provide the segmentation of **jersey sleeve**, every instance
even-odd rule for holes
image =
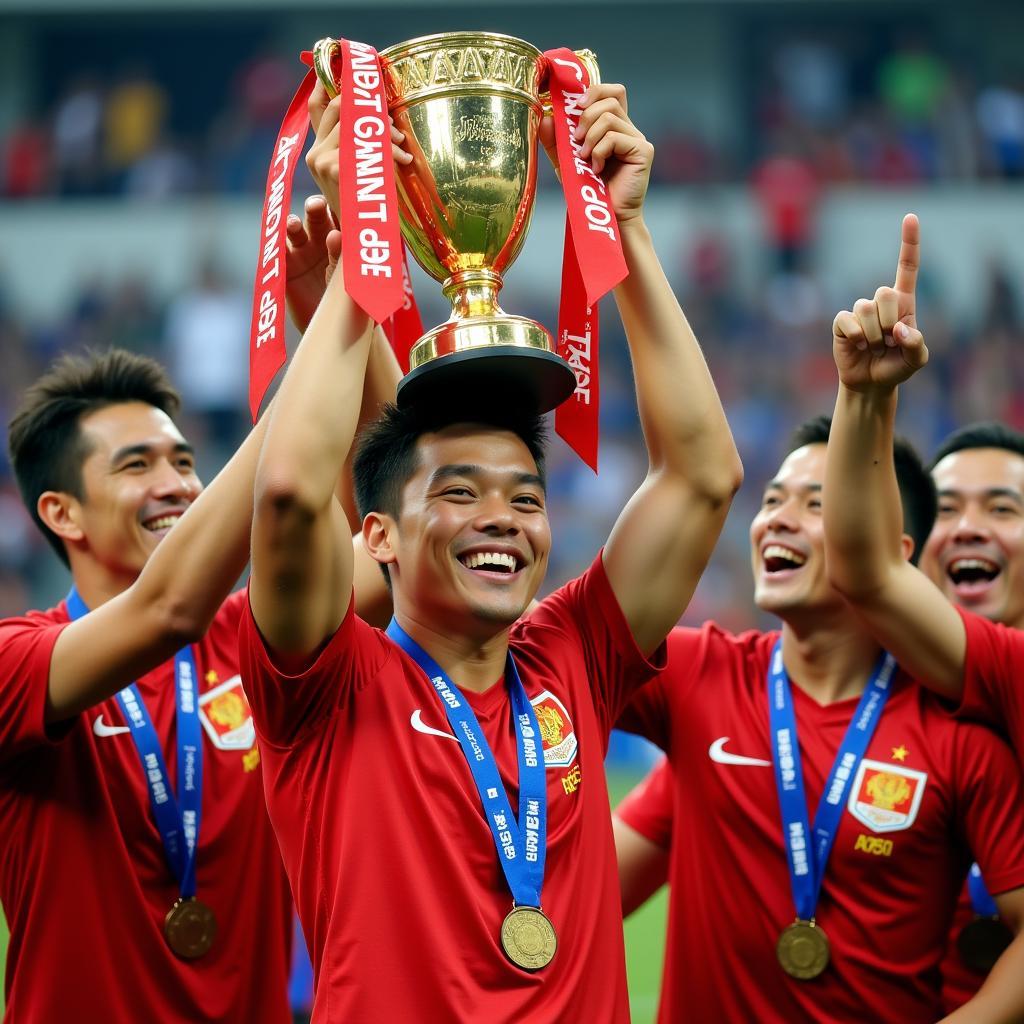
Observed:
[[[1024,752],[1024,631],[1007,628],[958,607],[966,629],[966,651],[964,669],[964,690],[959,710],[965,716],[982,720],[1005,732],[1018,750]]]
[[[957,740],[957,752],[959,788],[957,796],[957,823],[972,855],[979,865],[988,890],[996,895],[1024,885],[1024,816],[1019,812],[1024,803],[1024,783],[1012,751],[1002,739],[986,727],[973,723],[964,723]]]
[[[243,683],[260,739],[279,747],[291,747],[328,722],[339,709],[345,706],[353,693],[375,677],[390,656],[390,649],[382,634],[359,618],[354,611],[354,601],[350,602],[345,618],[312,663],[301,673],[289,674],[276,665],[254,620],[250,605],[246,599],[239,627],[239,662]]]
[[[45,719],[46,702],[52,653],[58,638],[68,623],[35,622],[30,618],[16,618],[0,622],[0,761],[5,761],[34,746],[56,741],[68,732],[69,723],[47,726]]]
[[[671,846],[674,804],[671,770],[667,759],[662,759],[627,795],[615,810],[615,814],[626,824],[645,838],[667,851]]]
[[[688,628],[674,628],[667,641],[667,658],[665,668],[650,682],[637,691],[619,717],[616,726],[625,731],[644,737],[668,753],[671,748],[672,703],[685,699],[698,674],[698,668],[704,656],[709,637],[708,626],[699,630]]]
[[[555,631],[582,650],[595,707],[606,735],[610,731],[625,704],[636,689],[654,677],[665,665],[665,644],[660,645],[648,658],[640,651],[611,587],[603,563],[603,551],[584,573],[547,597],[528,617],[517,624],[514,635],[531,639],[544,645],[544,631]]]

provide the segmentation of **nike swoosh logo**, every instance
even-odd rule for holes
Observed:
[[[108,725],[103,722],[103,715],[101,714],[94,720],[93,729],[95,735],[102,737],[113,736],[130,732],[130,728],[123,726],[112,726]]]
[[[434,728],[422,722],[420,709],[415,709],[411,716],[410,723],[413,729],[424,734],[437,736],[458,742],[457,738],[452,734]]]
[[[730,753],[724,750],[725,744],[730,740],[727,736],[716,740],[710,745],[708,753],[712,761],[721,764],[747,766],[760,766],[771,767],[772,761]]]

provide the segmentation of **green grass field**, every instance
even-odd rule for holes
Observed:
[[[663,958],[666,912],[666,895],[664,889],[625,924],[625,937],[630,998],[634,1024],[653,1024],[656,1014]],[[610,776],[609,789],[613,806],[617,804],[637,779],[633,776]],[[8,937],[6,925],[0,915],[0,963],[5,962]],[[2,989],[0,991],[0,1013],[3,1007]]]

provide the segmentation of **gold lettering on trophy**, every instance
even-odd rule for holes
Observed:
[[[517,126],[503,127],[497,117],[491,114],[481,114],[472,116],[462,116],[453,130],[453,138],[459,142],[481,142],[493,144],[502,144],[511,148],[521,147],[522,136]]]

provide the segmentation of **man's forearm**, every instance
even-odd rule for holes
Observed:
[[[726,417],[700,347],[657,258],[648,229],[641,218],[634,218],[621,226],[623,248],[630,274],[614,293],[629,343],[636,384],[638,406],[652,471],[664,469],[684,477],[693,491],[726,501],[738,486],[742,470]]]
[[[840,386],[827,449],[823,508],[827,561],[831,583],[852,599],[873,593],[885,580],[892,567],[902,565],[902,509],[893,458],[894,423],[897,398],[895,388],[883,393],[854,391]]]

